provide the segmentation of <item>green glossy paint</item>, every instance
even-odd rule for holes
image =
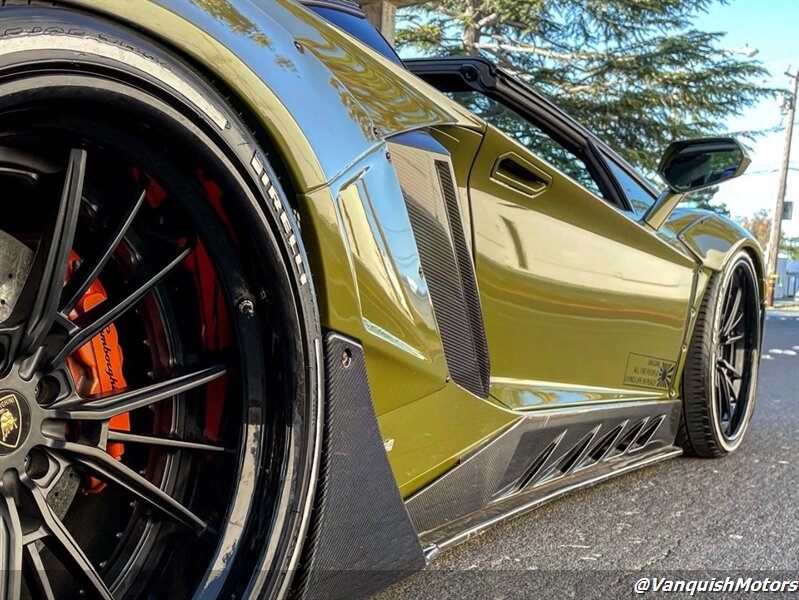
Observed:
[[[138,28],[193,62],[231,97],[260,137],[267,155],[289,176],[284,185],[299,214],[303,238],[319,300],[323,328],[341,332],[363,343],[376,414],[400,491],[406,497],[433,481],[467,454],[520,418],[525,411],[612,401],[661,398],[677,393],[686,342],[709,277],[741,246],[751,251],[762,277],[762,254],[752,238],[727,220],[678,209],[657,232],[611,206],[412,75],[290,0],[233,3],[229,0],[67,0],[72,4]],[[481,400],[449,381],[441,343],[397,178],[386,151],[385,137],[426,127],[451,154],[464,224],[474,253],[492,366],[492,398]],[[677,363],[669,389],[655,390],[624,383],[631,352]],[[542,174],[549,185],[526,191],[494,170],[498,159],[511,153]]]

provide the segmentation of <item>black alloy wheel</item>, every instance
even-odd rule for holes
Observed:
[[[123,65],[89,57],[77,68],[67,54],[46,61],[0,56],[0,284],[0,598],[211,598],[277,594],[288,587],[308,520],[319,445],[319,326],[309,275],[296,272],[299,233],[290,214],[286,233],[276,206],[287,203],[265,158],[255,173],[253,157],[259,148],[235,115],[200,78],[158,48],[147,48],[213,103],[231,125],[221,134],[179,103],[156,81],[134,81]],[[84,29],[106,25],[63,11],[37,9],[48,16],[80,21]],[[30,11],[10,12],[22,20],[35,18]]]
[[[698,313],[694,334],[688,349],[683,377],[683,411],[677,440],[688,453],[705,457],[720,457],[734,451],[743,440],[755,406],[758,369],[761,339],[761,310],[756,271],[751,258],[746,251],[739,251],[728,263],[723,272],[713,275],[708,286],[708,290]]]

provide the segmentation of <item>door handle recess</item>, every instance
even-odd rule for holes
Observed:
[[[519,192],[532,197],[541,194],[550,184],[553,178],[514,152],[501,155],[496,161],[491,172],[491,178],[498,183],[510,187]]]

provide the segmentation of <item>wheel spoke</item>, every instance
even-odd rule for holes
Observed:
[[[721,385],[724,390],[726,409],[726,413],[729,419],[732,419],[735,404],[737,401],[737,395],[734,388],[733,382],[727,373],[719,369],[719,374]]]
[[[48,535],[42,538],[43,543],[52,553],[73,575],[80,584],[86,587],[85,591],[91,596],[109,600],[114,599],[99,574],[86,556],[73,537],[52,510],[42,493],[33,483],[27,485]]]
[[[19,517],[14,499],[4,493],[4,498],[0,500],[4,504],[0,509],[0,598],[7,600],[14,600],[20,598],[22,586],[23,538]]]
[[[722,336],[727,336],[733,331],[743,317],[743,311],[741,305],[742,293],[743,295],[742,289],[738,287],[735,294],[732,305],[726,312],[726,318],[722,330]]]
[[[32,597],[41,600],[55,600],[55,596],[42,560],[36,544],[27,544],[25,549],[24,562],[24,572],[28,587]]]
[[[210,178],[218,169],[210,163],[208,172],[176,161],[137,138],[90,122],[90,114],[76,131],[74,123],[19,121],[9,139],[56,159],[50,171],[13,173],[31,183],[31,191],[18,187],[24,213],[12,220],[9,236],[26,251],[24,266],[10,260],[4,275],[14,287],[0,326],[0,381],[9,409],[2,426],[13,432],[0,471],[0,600],[52,600],[65,595],[114,600],[109,586],[120,596],[160,593],[144,577],[160,548],[174,545],[175,556],[194,552],[191,575],[215,571],[217,559],[235,550],[236,515],[249,514],[260,499],[232,481],[199,501],[184,484],[221,487],[216,473],[243,451],[254,461],[280,432],[280,423],[271,422],[253,439],[250,421],[238,418],[253,399],[264,396],[258,368],[263,353],[262,336],[228,313],[252,283],[220,197],[226,192]],[[292,485],[279,468],[262,475],[264,489]],[[167,578],[181,577],[182,559],[157,565]],[[235,390],[223,385],[232,363],[242,378]],[[277,466],[291,460],[290,449],[278,448],[272,460]],[[282,265],[284,257],[276,253],[263,259]],[[223,423],[224,440],[212,433]],[[187,579],[184,588],[195,589],[196,583]],[[191,256],[200,246],[209,252]],[[263,513],[267,520],[283,516]],[[16,197],[17,184],[8,189]]]
[[[187,508],[149,481],[109,455],[101,449],[71,442],[53,443],[54,448],[62,450],[69,458],[88,469],[102,479],[114,482],[168,517],[199,534],[206,530],[207,524]]]
[[[734,382],[732,381],[726,373],[724,373],[723,377],[725,385],[728,391],[729,407],[729,418],[731,422],[733,418],[737,409],[737,402],[738,394],[735,390]]]
[[[725,335],[729,335],[733,333],[742,320],[744,315],[742,308],[734,316],[730,321],[728,325],[725,329]]]
[[[726,379],[724,374],[720,369],[718,372],[718,380],[717,391],[719,398],[718,406],[719,408],[719,420],[723,421],[724,417],[730,418],[731,412],[731,408],[729,391],[726,384]]]
[[[114,303],[107,301],[103,302],[80,317],[75,322],[77,329],[69,336],[68,340],[52,361],[53,365],[59,363],[99,333],[133,306],[159,283],[179,266],[192,250],[192,246],[186,246],[179,251],[169,262],[158,271],[147,277],[143,277],[127,294],[123,299]]]
[[[735,379],[741,379],[742,375],[740,371],[735,368],[732,364],[725,359],[719,359],[718,364],[719,368],[723,370],[726,373],[730,375]]]
[[[73,149],[70,154],[65,180],[59,207],[51,229],[43,234],[33,271],[41,273],[37,281],[28,281],[25,285],[35,285],[37,291],[28,316],[23,349],[30,351],[41,344],[45,336],[49,331],[56,314],[67,268],[67,264],[72,248],[82,194],[87,155],[85,150]]]
[[[731,345],[740,340],[744,338],[744,333],[737,334],[731,335],[723,339],[722,345]]]
[[[42,541],[54,555],[91,597],[112,600],[111,595],[98,573],[47,502],[41,490],[30,480],[22,481],[16,473],[6,473],[3,480],[3,497],[4,505],[0,511],[2,515],[0,522],[0,595],[4,600],[21,598],[23,568],[29,584],[29,590],[34,598],[54,599],[54,593],[36,545],[38,541]],[[23,498],[26,523],[35,528],[26,534],[23,530],[19,510]]]
[[[90,258],[85,259],[73,273],[63,290],[59,311],[63,313],[68,314],[106,265],[123,239],[133,222],[146,197],[146,189],[128,206],[123,217],[106,241],[99,246],[99,250]]]
[[[151,385],[141,389],[118,393],[98,398],[87,400],[80,398],[72,398],[59,402],[52,407],[59,415],[72,420],[108,420],[115,416],[140,408],[151,405],[165,399],[201,386],[222,376],[226,373],[226,368],[222,365],[217,365]]]
[[[142,435],[119,431],[112,430],[108,432],[108,441],[124,443],[139,443],[166,447],[178,449],[195,450],[210,452],[224,452],[227,450],[223,447],[199,442],[194,442],[172,438],[150,435]]]

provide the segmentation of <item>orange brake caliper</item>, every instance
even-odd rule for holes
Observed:
[[[122,371],[123,356],[114,324],[109,324],[105,329],[80,348],[66,360],[77,389],[83,394],[92,395],[112,392],[127,387]],[[107,295],[99,280],[94,280],[68,317],[73,321],[107,299]],[[107,486],[104,482],[89,475],[83,482],[83,493],[92,494],[101,492]],[[129,412],[111,418],[109,428],[113,430],[130,431]],[[114,459],[120,460],[124,453],[124,444],[117,442],[108,442],[106,450]],[[67,279],[71,275],[79,258],[73,250],[68,264]]]

